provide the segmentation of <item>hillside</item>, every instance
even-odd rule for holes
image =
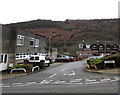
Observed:
[[[8,26],[13,27],[17,27],[21,29],[25,29],[25,30],[34,32],[41,35],[45,36],[49,39],[52,34],[55,34],[56,36],[52,38],[52,46],[55,47],[59,48],[59,50],[62,50],[64,52],[68,51],[72,51],[73,53],[73,49],[76,50],[77,48],[78,43],[81,43],[84,39],[85,43],[97,43],[98,40],[101,44],[102,43],[105,41],[110,41],[111,44],[118,43],[118,19],[103,19],[97,20],[99,19],[93,20],[68,20],[68,19],[65,21],[60,21],[42,20],[38,20],[40,19],[26,22],[15,23],[7,25]]]

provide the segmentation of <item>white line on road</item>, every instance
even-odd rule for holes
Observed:
[[[49,80],[49,82],[53,82],[55,80]]]
[[[102,82],[89,82],[87,83],[84,84],[91,84],[100,83]]]
[[[41,84],[49,84],[50,82],[46,80],[44,80],[39,83]]]
[[[63,71],[67,68],[65,68],[60,71]]]
[[[97,80],[93,79],[95,80],[86,79],[85,82],[92,82]]]
[[[11,83],[14,85],[19,85],[24,83]]]
[[[0,86],[4,85],[5,84],[0,84]]]
[[[119,78],[117,77],[112,77],[116,80],[119,80]]]
[[[65,74],[67,73],[63,74],[65,76],[68,74]]]
[[[57,80],[59,81],[54,82],[55,84],[64,83],[65,83],[65,81],[61,81]]]
[[[112,79],[102,79],[101,82],[106,81],[110,81]]]
[[[0,86],[0,88],[5,87],[11,87],[9,86]]]
[[[52,75],[48,78],[51,78],[55,76],[56,75],[58,74],[56,73]]]
[[[73,75],[74,77],[75,73],[72,69],[72,73],[68,75],[72,76]]]
[[[69,82],[74,83],[81,82],[81,79],[71,79],[71,81]]]
[[[36,82],[26,82],[26,84],[34,84],[38,82]]]

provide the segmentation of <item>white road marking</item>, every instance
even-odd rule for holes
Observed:
[[[26,84],[34,84],[38,82],[36,82],[26,82]]]
[[[60,71],[63,71],[67,68],[65,68]]]
[[[58,84],[61,83],[59,84],[64,83],[66,82],[64,81],[60,81],[58,80],[55,82],[52,83]]]
[[[24,83],[11,83],[14,85],[19,85]]]
[[[39,83],[41,84],[49,84],[51,82],[47,80],[44,80]]]
[[[77,83],[67,82],[62,84],[68,84],[69,86],[69,84],[73,85],[78,84],[84,84],[82,83]]]
[[[4,87],[11,87],[9,86],[0,86],[1,88]]]
[[[91,84],[100,83],[102,82],[88,82],[86,83],[84,84]]]
[[[107,78],[109,79],[102,79],[101,82],[106,81],[110,81],[112,79]]]
[[[49,80],[49,82],[53,82],[55,80]]]
[[[70,79],[72,80],[68,82],[73,83],[81,82],[81,79]]]
[[[73,75],[74,77],[75,73],[72,69],[72,73],[68,75],[72,76]]]
[[[85,79],[85,82],[92,82],[97,80],[93,79],[95,80]]]
[[[55,76],[56,75],[58,74],[56,73],[52,75],[48,78],[51,78]]]
[[[5,84],[0,84],[0,86],[4,85]]]
[[[112,77],[116,80],[119,80],[119,78],[117,77]]]

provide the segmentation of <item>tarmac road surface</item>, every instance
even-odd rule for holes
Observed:
[[[40,72],[39,72],[32,74],[19,77],[7,79],[3,80],[1,85],[0,83],[0,85],[2,88],[2,92],[5,93],[118,93],[118,83],[119,79],[118,75],[110,74],[102,74],[86,72],[83,68],[85,67],[86,63],[86,61],[77,61],[75,62],[71,62],[52,68],[48,68]]]

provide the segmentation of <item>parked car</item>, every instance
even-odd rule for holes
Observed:
[[[33,66],[39,66],[41,69],[45,67],[45,66],[49,67],[50,65],[50,61],[48,60],[46,60],[45,56],[39,55],[31,55],[29,59],[28,58],[28,63],[33,64]]]
[[[72,56],[64,55],[58,55],[56,59],[57,62],[70,62],[74,61],[74,58]]]

